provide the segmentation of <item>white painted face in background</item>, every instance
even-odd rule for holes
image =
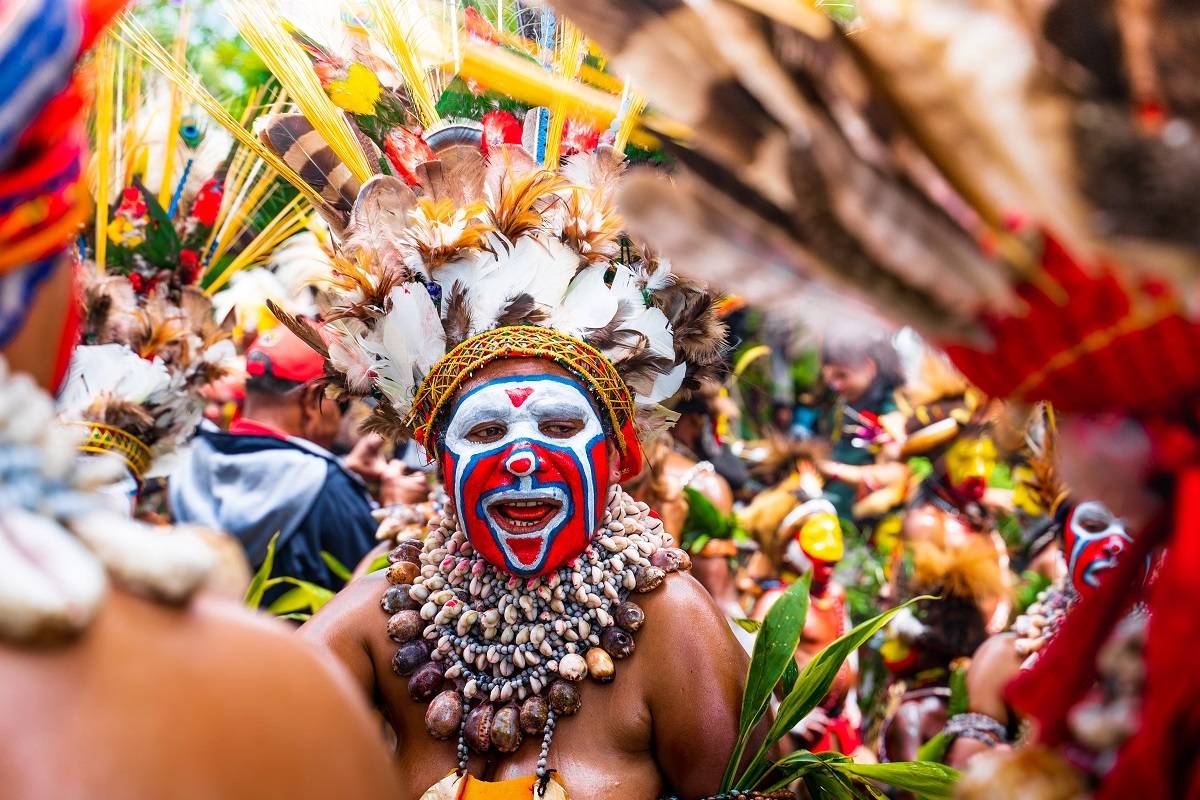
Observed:
[[[609,474],[608,443],[597,412],[582,386],[569,378],[546,374],[499,377],[468,392],[457,401],[450,414],[442,457],[443,474],[464,530],[476,551],[493,565],[525,578],[549,573],[578,556],[586,548],[603,512]]]

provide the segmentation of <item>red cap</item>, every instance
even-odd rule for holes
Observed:
[[[252,377],[269,376],[281,380],[304,384],[324,375],[324,358],[284,326],[279,326],[262,333],[246,351],[246,373]]]

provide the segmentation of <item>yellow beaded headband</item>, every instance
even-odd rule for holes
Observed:
[[[435,423],[448,402],[460,387],[476,370],[498,359],[527,357],[548,359],[567,369],[585,382],[604,410],[617,433],[618,447],[624,455],[632,445],[624,435],[633,421],[635,413],[634,397],[612,362],[598,350],[580,340],[548,327],[534,326],[508,326],[485,331],[464,341],[450,351],[433,366],[417,390],[408,425],[431,457],[436,457]]]
[[[78,449],[83,452],[97,454],[117,454],[122,458],[135,478],[140,481],[151,464],[151,451],[143,442],[120,428],[97,422],[78,421],[71,424],[85,428],[87,432],[84,440],[79,444]]]

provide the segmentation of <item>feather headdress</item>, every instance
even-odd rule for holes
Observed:
[[[642,253],[623,239],[612,196],[621,165],[607,148],[573,156],[561,172],[541,169],[519,145],[492,146],[487,157],[477,147],[472,157],[454,146],[460,180],[451,184],[437,157],[419,165],[419,177],[411,185],[387,175],[374,176],[362,186],[334,255],[334,306],[324,329],[333,391],[375,396],[382,400],[372,425],[383,432],[416,434],[432,452],[433,429],[443,406],[467,374],[493,359],[515,354],[551,358],[577,374],[589,386],[616,430],[628,432],[626,444],[669,415],[660,412],[661,403],[723,364],[725,332],[706,289],[674,278],[666,261]],[[474,172],[461,168],[466,158],[474,159]]]
[[[260,139],[289,169],[307,197],[321,197],[317,209],[333,233],[331,308],[315,347],[328,357],[327,387],[333,394],[372,395],[378,401],[369,427],[384,433],[415,435],[433,454],[440,413],[466,376],[497,357],[547,357],[575,374],[591,392],[625,451],[640,450],[638,438],[672,418],[660,404],[723,366],[725,333],[707,289],[673,277],[669,263],[629,241],[615,201],[624,161],[610,146],[563,133],[568,122],[533,110],[522,121],[507,112],[490,112],[481,123],[450,120],[435,124],[416,111],[413,70],[384,62],[402,43],[393,35],[343,57],[276,17],[255,20],[249,42],[272,68],[298,108],[266,118],[257,126]],[[274,306],[284,323],[299,330],[301,322]],[[563,159],[545,155],[549,136]],[[384,18],[373,35],[387,34],[391,27]],[[297,68],[308,60],[312,73]]]
[[[178,91],[168,91],[110,42],[100,52],[98,70],[112,72],[113,92],[98,91],[94,117],[93,163],[89,166],[97,215],[78,246],[82,305],[81,346],[75,350],[60,404],[63,419],[87,427],[84,451],[114,451],[123,457],[135,477],[141,478],[153,460],[171,452],[193,436],[203,411],[202,389],[225,374],[236,354],[224,327],[215,321],[210,293],[237,271],[266,258],[274,247],[301,228],[308,215],[298,202],[287,203],[275,217],[263,208],[281,205],[270,198],[278,183],[257,159],[214,126],[211,130],[187,112]]]

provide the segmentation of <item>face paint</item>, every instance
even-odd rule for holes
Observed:
[[[833,513],[818,513],[806,520],[801,527],[798,537],[801,548],[812,559],[818,559],[828,562],[837,562],[842,558],[844,549],[842,534],[838,518]]]
[[[960,438],[953,443],[945,454],[945,464],[948,481],[952,489],[964,499],[978,501],[983,497],[995,466],[997,455],[995,445],[989,438]]]
[[[1072,583],[1077,592],[1082,596],[1092,593],[1098,588],[1105,572],[1116,566],[1119,556],[1132,541],[1122,521],[1114,516],[1104,504],[1098,501],[1085,501],[1070,511],[1064,525],[1064,549]]]
[[[470,391],[456,402],[449,418],[441,460],[448,490],[470,544],[491,564],[522,578],[547,574],[575,558],[586,548],[603,512],[608,489],[608,443],[598,415],[583,388],[570,379],[549,375],[501,377]]]

